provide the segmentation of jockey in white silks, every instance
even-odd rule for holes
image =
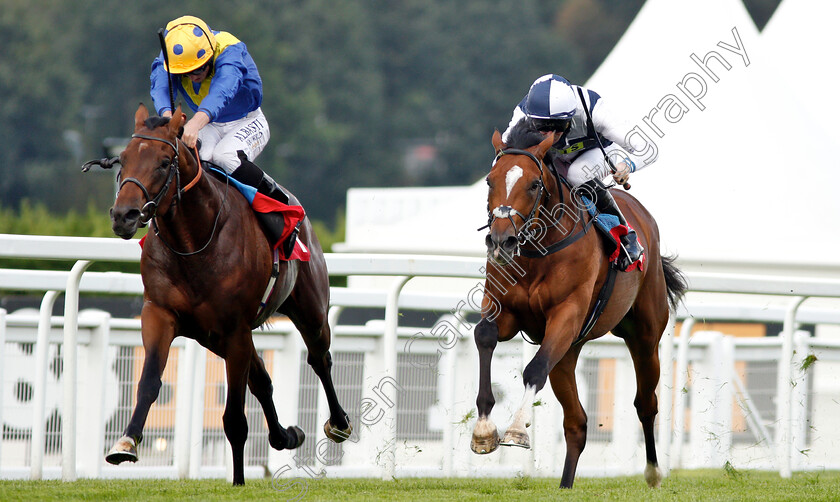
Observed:
[[[629,139],[632,127],[609,107],[608,102],[594,91],[571,84],[563,77],[549,73],[537,79],[532,85],[528,93],[515,109],[509,125],[501,137],[506,143],[511,129],[523,119],[531,121],[534,128],[545,134],[553,131],[557,139],[547,155],[556,170],[564,175],[571,185],[593,199],[599,211],[616,216],[623,227],[620,238],[624,253],[618,259],[619,269],[625,270],[640,258],[644,250],[637,239],[635,230],[630,227],[611,195],[601,180],[611,174],[618,184],[626,183],[630,174],[647,165],[641,162],[639,168],[631,159],[631,155],[644,149],[648,144],[632,146]],[[605,154],[609,157],[617,171],[612,173],[604,158]]]

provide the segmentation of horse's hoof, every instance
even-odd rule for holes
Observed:
[[[659,488],[661,484],[662,477],[662,472],[658,466],[651,463],[647,463],[646,468],[644,473],[645,479],[647,483],[650,488]]]
[[[508,429],[505,434],[500,444],[503,446],[514,446],[521,447],[526,449],[530,449],[530,440],[526,431],[522,430],[514,430]]]
[[[350,437],[353,429],[348,416],[345,413],[345,419],[348,425],[347,429],[340,429],[332,425],[331,420],[328,420],[324,425],[324,430],[326,437],[330,439],[335,443],[341,443]]]
[[[497,449],[500,441],[498,431],[494,424],[486,419],[482,420],[480,419],[476,424],[472,437],[470,446],[472,451],[477,454],[487,454],[491,453]]]
[[[296,426],[291,426],[286,429],[290,436],[289,439],[291,445],[286,448],[288,449],[296,449],[302,445],[305,439],[305,434],[303,430]]]
[[[105,458],[107,462],[114,465],[118,465],[123,462],[127,461],[134,462],[138,461],[136,442],[132,437],[124,436],[117,441],[107,454]]]

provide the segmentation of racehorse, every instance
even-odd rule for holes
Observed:
[[[170,119],[150,116],[142,103],[136,112],[134,135],[119,159],[121,183],[111,213],[113,232],[126,240],[134,236],[139,226],[151,221],[154,232],[149,232],[143,246],[140,269],[144,287],[141,327],[145,355],[134,412],[123,434],[105,458],[109,462],[137,461],[137,448],[151,404],[157,399],[171,344],[176,335],[191,338],[225,360],[228,386],[223,424],[233,455],[233,485],[244,485],[244,449],[248,428],[244,411],[246,385],[263,408],[269,431],[269,444],[277,450],[298,448],[304,440],[304,432],[296,426],[281,427],[273,402],[271,379],[253,344],[252,331],[275,311],[288,315],[301,334],[308,349],[308,362],[320,379],[329,403],[330,417],[323,427],[328,437],[338,443],[348,438],[352,430],[349,419],[339,403],[331,377],[330,330],[327,320],[329,301],[328,275],[322,250],[308,220],[304,219],[298,239],[310,250],[310,261],[277,261],[248,202],[226,182],[204,173],[197,159],[179,138],[186,118],[179,107]],[[272,274],[277,278],[265,308],[258,310]],[[88,162],[110,168],[117,159]],[[300,204],[292,195],[290,204]]]
[[[674,307],[686,290],[685,279],[673,263],[674,259],[660,255],[658,228],[652,216],[635,198],[624,192],[614,191],[615,197],[646,250],[647,259],[643,270],[609,272],[611,266],[602,238],[593,227],[593,219],[584,208],[594,195],[577,193],[563,178],[545,170],[543,160],[554,141],[554,133],[543,135],[523,121],[513,129],[506,145],[497,130],[491,139],[497,155],[487,179],[488,187],[489,230],[486,240],[488,255],[481,321],[475,327],[474,336],[479,356],[478,417],[470,444],[473,451],[480,454],[493,452],[498,445],[531,447],[527,432],[536,393],[544,387],[547,377],[564,413],[564,431],[567,448],[560,488],[572,488],[578,460],[585,446],[587,416],[579,400],[574,371],[583,344],[610,331],[624,340],[633,359],[637,383],[635,406],[643,429],[647,463],[644,476],[650,487],[658,487],[662,477],[657,461],[654,439],[654,421],[658,406],[655,391],[659,379],[660,365],[657,348],[669,317],[669,304]],[[541,345],[523,372],[524,398],[502,440],[489,416],[495,402],[491,387],[491,358],[497,342],[511,339],[521,330]],[[609,279],[613,292],[607,299],[598,294]],[[606,302],[606,306],[597,319],[588,314]]]

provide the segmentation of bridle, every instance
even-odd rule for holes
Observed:
[[[180,188],[180,178],[178,161],[179,155],[177,146],[172,142],[167,139],[153,136],[138,134],[133,134],[131,138],[137,138],[162,142],[170,146],[174,150],[174,155],[169,164],[169,168],[166,181],[162,188],[154,198],[151,197],[146,187],[137,178],[131,177],[123,179],[120,184],[117,193],[128,183],[132,183],[138,186],[143,193],[146,200],[147,201],[141,209],[140,224],[145,225],[156,217],[158,207],[163,198],[168,192],[173,179],[175,179],[177,191],[176,197],[179,201],[182,193],[186,191],[189,187],[185,188],[182,192]]]
[[[164,142],[174,150],[174,155],[170,162],[166,181],[161,189],[155,197],[151,197],[147,188],[138,179],[131,177],[123,179],[120,184],[117,193],[128,183],[133,183],[141,189],[147,202],[146,202],[141,210],[140,224],[145,225],[151,221],[155,233],[170,251],[180,256],[189,256],[197,254],[205,250],[212,241],[215,235],[220,217],[227,195],[229,184],[229,177],[226,178],[225,194],[215,218],[211,233],[206,243],[197,250],[190,252],[183,252],[175,250],[160,234],[156,219],[158,206],[167,193],[174,178],[176,185],[176,200],[180,202],[181,196],[196,184],[202,175],[201,163],[196,153],[196,161],[198,165],[198,174],[182,189],[180,185],[179,152],[176,144],[164,138],[133,133],[132,138],[136,138]]]
[[[488,211],[488,223],[484,226],[478,229],[480,231],[486,228],[490,228],[497,218],[509,219],[514,229],[518,244],[516,249],[513,255],[518,256],[520,251],[519,246],[525,243],[531,236],[526,225],[534,219],[544,198],[550,197],[550,194],[546,188],[543,177],[544,173],[543,162],[530,152],[526,150],[511,148],[499,150],[493,162],[494,166],[502,156],[509,154],[516,155],[524,155],[530,158],[538,168],[540,172],[540,177],[538,183],[539,192],[527,217],[511,206],[505,205],[500,205],[493,209]],[[518,228],[513,216],[517,216],[524,221],[521,228]]]
[[[517,240],[517,244],[512,257],[521,256],[528,258],[536,258],[543,257],[561,250],[569,246],[585,235],[594,222],[595,218],[591,218],[582,227],[580,231],[572,235],[567,235],[560,240],[545,247],[539,246],[535,249],[522,249],[522,246],[535,236],[528,222],[534,222],[544,199],[548,199],[551,195],[545,186],[543,162],[529,151],[515,148],[506,148],[498,152],[494,160],[493,165],[504,155],[508,154],[519,155],[524,155],[531,159],[540,170],[539,187],[539,193],[535,199],[533,207],[527,217],[513,207],[505,205],[500,205],[493,209],[488,211],[488,224],[478,229],[479,231],[491,227],[497,218],[504,218],[510,221],[514,229]],[[560,205],[565,204],[561,184],[565,184],[572,193],[573,189],[565,178],[553,171],[558,184],[558,190],[560,198]],[[578,206],[578,218],[575,222],[574,228],[584,220],[583,209]],[[523,225],[518,229],[513,216],[517,216],[523,220]]]

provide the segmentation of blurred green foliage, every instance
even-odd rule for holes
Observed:
[[[230,32],[246,43],[259,68],[264,86],[263,109],[271,127],[271,141],[256,162],[299,197],[311,217],[334,226],[350,186],[460,185],[474,182],[482,176],[492,153],[489,140],[494,128],[505,128],[511,112],[536,77],[550,72],[563,74],[574,82],[583,82],[597,68],[638,12],[645,0],[458,0],[343,0],[184,0],[170,4],[152,0],[64,2],[49,0],[3,0],[0,9],[0,179],[0,205],[28,214],[39,206],[21,207],[23,199],[42,202],[53,212],[85,215],[94,207],[105,212],[113,197],[112,172],[80,174],[79,167],[87,159],[103,157],[103,139],[130,136],[137,103],[152,104],[148,93],[150,63],[159,51],[156,30],[182,14],[201,16],[214,29]],[[780,0],[745,0],[748,9],[762,27]],[[95,231],[79,225],[73,231]]]

